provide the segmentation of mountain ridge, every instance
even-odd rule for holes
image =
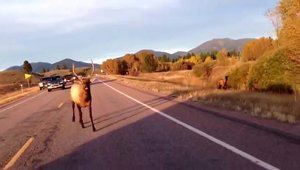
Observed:
[[[60,65],[58,66],[63,67],[64,63],[66,65],[68,69],[72,68],[72,64],[74,64],[75,67],[90,67],[91,65],[90,63],[82,62],[83,61],[78,61],[68,58],[61,60],[52,64],[47,62],[34,62],[30,63],[32,67],[32,71],[35,72],[42,72],[43,69],[50,69],[48,70],[56,69],[57,65]],[[23,66],[21,65],[19,66],[12,66],[6,69],[7,71],[12,70],[22,70],[23,68]],[[95,67],[99,67],[101,65],[94,63]]]
[[[216,38],[205,42],[188,51],[179,51],[172,54],[170,53],[148,49],[143,49],[136,52],[135,54],[138,54],[144,52],[148,52],[153,53],[155,57],[159,57],[165,55],[171,59],[174,59],[178,57],[183,56],[189,53],[200,54],[203,52],[219,51],[224,48],[228,50],[228,51],[232,51],[234,50],[240,52],[245,44],[246,43],[250,41],[255,40],[254,38],[243,38],[239,39],[223,38]],[[74,63],[76,67],[89,67],[90,65],[91,64],[80,61],[76,61],[69,58],[67,58],[60,61],[53,63],[53,64],[45,62],[35,62],[31,63],[34,72],[41,72],[43,68],[50,69],[55,69],[57,65],[63,66],[64,63],[68,68],[71,68],[73,63]],[[5,70],[22,70],[22,66],[12,66]],[[99,64],[95,64],[95,66],[99,66]],[[117,58],[121,58],[123,57],[119,57]]]

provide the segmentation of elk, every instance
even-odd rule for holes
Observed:
[[[89,78],[93,75],[94,69],[94,65],[92,60],[92,71],[90,77],[80,77],[77,74],[76,75],[74,63],[73,66],[73,73],[76,78],[76,80],[74,80],[74,84],[71,87],[70,93],[71,95],[72,106],[73,114],[72,121],[75,122],[75,112],[74,110],[76,105],[78,109],[80,118],[79,119],[80,125],[81,123],[82,128],[84,128],[84,125],[82,117],[82,112],[81,108],[89,107],[89,113],[92,125],[93,132],[94,131],[96,131],[93,120],[92,111],[92,98],[90,84],[91,86],[91,79]]]
[[[217,84],[217,88],[220,89],[227,89],[227,86],[228,76],[225,76],[225,78],[218,81]]]

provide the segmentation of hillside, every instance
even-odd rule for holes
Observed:
[[[188,52],[183,51],[179,51],[177,52],[176,52],[172,54],[175,58],[179,56],[183,56],[188,54]]]
[[[153,53],[155,57],[159,57],[165,55],[170,58],[175,58],[175,56],[173,56],[173,55],[166,52],[157,51],[145,49],[143,50],[141,50],[135,53],[135,54],[139,54],[144,52]]]
[[[208,41],[207,41],[192,49],[186,52],[184,51],[179,51],[172,54],[165,52],[152,50],[146,49],[138,51],[136,54],[143,52],[146,52],[153,53],[155,57],[157,57],[165,55],[172,59],[177,57],[186,55],[188,53],[200,54],[200,53],[204,52],[219,51],[224,48],[228,50],[228,51],[232,51],[235,50],[240,52],[245,44],[246,43],[252,40],[255,40],[252,38],[247,38],[234,40],[234,39],[227,38],[223,38],[221,39],[215,39]]]
[[[236,50],[237,51],[241,51],[245,43],[255,39],[248,38],[242,39],[238,39],[236,40],[228,38],[223,38],[225,39],[214,39],[206,42],[194,48],[187,52],[198,54],[202,52],[219,51],[224,48],[230,51]]]
[[[74,64],[76,68],[77,67],[90,67],[91,65],[90,63],[80,62],[82,61],[77,61],[70,59],[67,58],[67,59],[62,60],[52,64],[51,63],[41,62],[35,62],[31,63],[32,69],[33,67],[33,72],[42,72],[43,68],[51,70],[56,69],[56,68],[58,64],[61,68],[64,64],[65,65],[69,68],[72,68],[72,64]],[[13,66],[6,69],[7,71],[14,70],[22,70],[22,65],[20,66]],[[95,64],[95,67],[99,67],[99,64]]]

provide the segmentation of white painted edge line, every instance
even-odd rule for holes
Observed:
[[[46,92],[42,92],[42,93],[35,95],[20,102],[8,107],[3,109],[4,110],[0,110],[0,114],[1,113],[8,110],[13,108],[30,100],[39,96],[44,93]]]
[[[6,170],[12,167],[15,163],[25,151],[30,145],[33,141],[34,139],[32,136],[31,138],[27,140],[27,141],[22,147],[12,158],[6,165],[3,169]]]
[[[194,128],[194,127],[183,122],[175,118],[170,116],[165,113],[158,110],[149,106],[134,98],[124,93],[100,80],[102,83],[115,91],[132,100],[155,112],[168,119],[176,123],[205,138],[229,150],[235,153],[240,156],[249,160],[255,164],[256,164],[266,169],[271,170],[278,170],[280,169],[276,167],[257,158],[241,150],[214,137],[198,129]]]

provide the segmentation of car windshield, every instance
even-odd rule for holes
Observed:
[[[44,77],[46,78],[43,78],[39,81],[46,81],[50,78],[48,77]]]
[[[55,77],[50,77],[49,80],[51,81],[55,81],[60,80],[62,79],[58,76],[53,76]]]

